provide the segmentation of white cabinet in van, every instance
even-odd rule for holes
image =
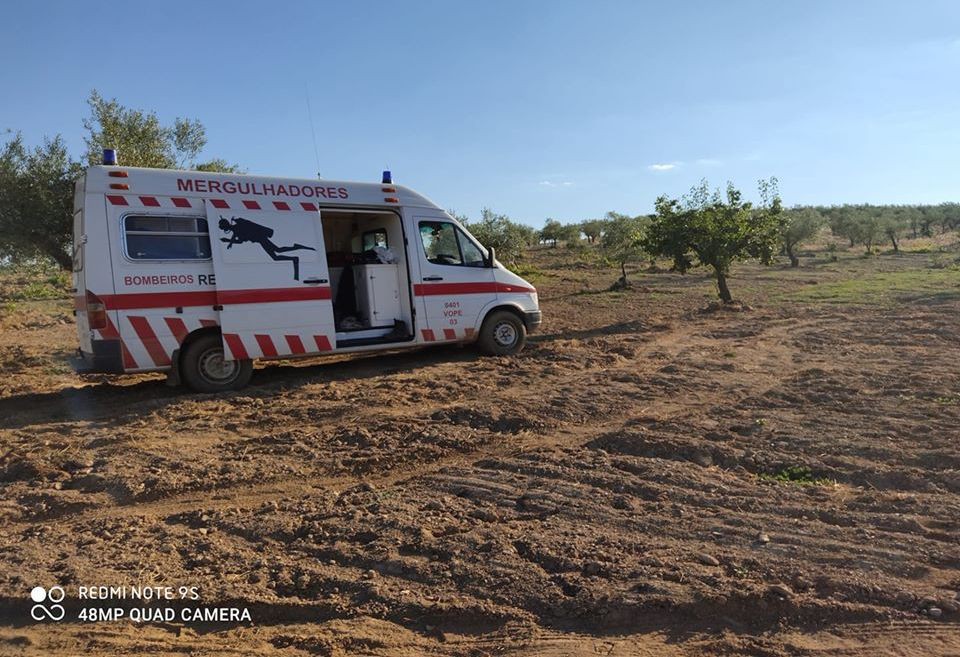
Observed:
[[[382,327],[393,326],[395,320],[402,319],[398,264],[365,264],[354,266],[354,276],[358,311],[364,320],[368,321],[370,327]]]

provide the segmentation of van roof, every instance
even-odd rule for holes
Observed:
[[[362,206],[377,205],[386,207],[413,206],[436,208],[440,207],[424,196],[402,185],[322,179],[283,178],[254,175],[196,171],[96,165],[88,168],[82,181],[86,193],[98,193],[130,197],[149,196],[201,198],[222,201],[238,208],[265,201],[268,207],[271,202],[285,204]]]

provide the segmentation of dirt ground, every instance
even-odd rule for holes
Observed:
[[[0,654],[59,655],[845,655],[960,655],[960,261],[955,250],[863,257],[854,252],[805,257],[801,268],[739,266],[730,287],[749,307],[731,311],[710,307],[714,290],[705,274],[638,273],[627,292],[605,291],[617,274],[563,247],[535,253],[526,268],[541,294],[544,328],[517,358],[482,358],[467,347],[269,365],[256,373],[252,387],[234,394],[196,395],[165,387],[161,376],[79,379],[62,362],[77,343],[67,301],[7,302],[0,322]],[[31,587],[63,585],[68,613],[80,608],[79,585],[197,586],[203,605],[247,608],[252,622],[35,622],[29,617]],[[128,611],[141,603],[112,602]]]

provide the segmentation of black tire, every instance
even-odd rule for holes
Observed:
[[[525,324],[516,314],[508,311],[497,311],[490,314],[485,320],[481,328],[477,341],[478,347],[483,354],[498,356],[510,355],[518,353],[523,349],[527,336]]]
[[[251,360],[225,361],[221,335],[212,333],[200,336],[190,343],[181,355],[180,370],[181,379],[192,390],[203,393],[211,393],[241,389],[249,383],[253,368]]]

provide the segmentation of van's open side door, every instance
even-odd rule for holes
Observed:
[[[242,208],[232,207],[233,202],[207,200],[206,205],[221,327],[226,359],[279,358],[331,350],[335,342],[335,329],[330,286],[321,228],[319,211],[304,211],[283,203],[276,209],[265,210],[252,201]]]

